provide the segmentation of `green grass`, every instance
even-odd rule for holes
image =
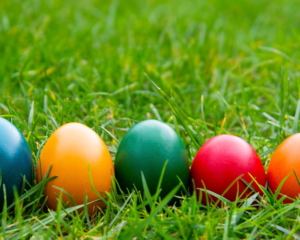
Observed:
[[[165,0],[73,1],[5,0],[0,2],[0,116],[10,120],[23,132],[33,153],[35,167],[42,146],[55,129],[64,123],[80,122],[92,128],[103,138],[113,157],[123,136],[134,123],[151,118],[161,120],[173,126],[184,142],[191,162],[200,145],[215,135],[227,133],[242,137],[254,146],[266,168],[273,152],[281,141],[299,130],[300,90],[300,53],[299,49],[300,29],[299,1],[295,0],[256,0],[207,0],[199,1]],[[296,200],[294,204],[284,205],[273,196],[266,194],[251,206],[255,198],[250,198],[241,205],[237,203],[226,203],[230,208],[205,207],[196,201],[195,195],[185,197],[181,205],[172,209],[165,206],[171,195],[147,211],[147,202],[141,203],[137,194],[127,195],[117,194],[116,190],[107,198],[108,206],[104,212],[90,218],[84,213],[76,214],[76,208],[64,209],[62,203],[56,212],[47,209],[42,195],[42,185],[38,185],[28,194],[22,195],[14,206],[0,215],[2,239],[58,238],[127,239],[200,239],[257,238],[300,239],[299,205]],[[158,91],[150,79],[163,91]]]

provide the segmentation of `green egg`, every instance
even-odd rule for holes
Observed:
[[[158,184],[165,162],[168,161],[163,177],[160,196],[163,198],[180,183],[178,179],[179,177],[187,190],[190,176],[189,169],[189,163],[187,154],[182,141],[175,131],[166,124],[156,120],[146,120],[135,125],[127,132],[122,140],[118,149],[115,161],[115,176],[122,190],[127,193],[127,190],[131,191],[135,188],[143,193],[143,187],[141,173],[143,172],[145,178],[150,192],[153,196],[156,192]],[[181,188],[177,194],[180,195]]]

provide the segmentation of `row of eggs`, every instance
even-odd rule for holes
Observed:
[[[114,165],[105,143],[91,128],[79,123],[68,123],[57,129],[48,139],[42,150],[36,170],[37,182],[41,182],[51,167],[49,177],[58,176],[46,185],[44,194],[47,198],[47,206],[55,211],[57,204],[57,196],[62,196],[62,201],[66,203],[71,201],[67,194],[61,194],[61,188],[69,194],[77,205],[83,204],[86,195],[89,202],[99,199],[92,186],[104,197],[106,192],[111,192],[112,177],[114,176],[124,193],[135,189],[143,191],[142,172],[144,176],[151,194],[155,193],[163,169],[166,163],[160,194],[162,198],[181,182],[187,190],[189,186],[197,189],[198,198],[200,194],[200,189],[206,189],[221,195],[225,192],[224,197],[231,201],[235,200],[238,193],[244,192],[244,196],[251,193],[244,181],[248,182],[257,192],[261,192],[258,184],[265,187],[267,178],[269,187],[274,192],[284,178],[294,170],[300,173],[300,134],[293,135],[280,144],[274,153],[270,162],[266,176],[263,165],[257,153],[247,142],[240,138],[232,135],[221,135],[213,137],[201,147],[190,167],[184,144],[175,131],[166,124],[155,120],[146,120],[134,125],[125,135],[121,142],[117,152]],[[24,175],[29,184],[32,185],[33,173],[31,152],[25,139],[18,129],[11,123],[3,118],[0,118],[0,166],[2,177],[2,182],[0,192],[0,211],[4,202],[3,183],[6,187],[7,205],[13,203],[13,185],[20,192]],[[295,175],[291,175],[281,189],[281,193],[291,198],[296,198],[300,192],[300,188]],[[105,208],[105,202],[97,202],[88,206],[89,214],[93,214],[98,208]],[[206,197],[201,197],[203,204],[207,204]],[[181,189],[177,194],[182,194]],[[232,183],[232,187],[226,190]],[[210,195],[210,199],[215,199]]]

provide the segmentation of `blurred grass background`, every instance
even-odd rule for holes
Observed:
[[[212,1],[104,1],[13,1],[0,1],[0,89],[1,115],[8,112],[7,102],[23,117],[27,117],[33,100],[37,108],[44,109],[46,95],[48,107],[54,111],[59,111],[64,98],[69,98],[67,120],[90,121],[87,117],[94,107],[101,109],[112,107],[116,116],[143,120],[148,111],[153,118],[150,102],[156,107],[163,120],[167,121],[170,115],[170,109],[159,97],[145,77],[144,72],[168,93],[172,93],[181,106],[191,117],[211,121],[215,118],[211,106],[217,106],[219,119],[223,120],[227,107],[222,98],[230,104],[246,105],[241,88],[243,79],[248,102],[254,108],[269,112],[279,112],[284,99],[280,99],[280,83],[285,71],[288,73],[291,105],[287,111],[293,115],[295,110],[294,104],[298,98],[297,80],[299,73],[299,30],[300,16],[298,12],[300,1],[235,1],[231,0],[223,1],[216,0]],[[112,93],[127,86],[126,90],[112,96],[104,93]],[[261,116],[260,120],[262,124],[267,120]],[[247,127],[252,127],[251,121],[247,122]],[[232,122],[232,116],[228,116],[228,122]],[[255,111],[254,115],[262,115]],[[261,130],[268,131],[261,126]]]
[[[116,138],[120,139],[134,122],[150,118],[158,119],[171,124],[177,124],[170,108],[147,77],[151,79],[169,95],[173,97],[187,115],[199,122],[196,130],[199,138],[207,139],[216,134],[213,125],[221,130],[217,133],[231,133],[242,137],[249,141],[261,155],[266,155],[273,149],[288,135],[296,130],[294,120],[299,97],[299,30],[300,16],[298,12],[300,1],[255,1],[245,0],[238,2],[232,0],[194,1],[116,1],[41,1],[30,0],[26,1],[0,1],[0,115],[18,114],[31,128],[19,127],[24,134],[34,133],[36,138],[31,140],[31,148],[37,151],[36,140],[40,143],[64,122],[81,122],[101,132],[96,126],[103,125]],[[118,148],[113,138],[102,131],[102,135],[113,153]],[[190,161],[197,149],[189,149],[189,138],[185,132],[179,132],[190,152]],[[20,120],[14,122],[18,127]]]

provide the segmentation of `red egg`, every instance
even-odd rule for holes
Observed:
[[[220,135],[212,138],[202,146],[196,155],[191,167],[191,179],[195,182],[192,184],[196,187],[198,199],[200,195],[200,188],[204,189],[204,184],[206,189],[223,196],[231,201],[235,201],[238,194],[242,199],[253,192],[249,189],[241,196],[240,196],[247,186],[241,179],[237,180],[227,192],[223,195],[226,189],[238,178],[242,175],[242,179],[251,184],[255,191],[262,193],[256,183],[252,181],[250,174],[253,176],[260,185],[265,186],[266,182],[266,177],[263,165],[257,153],[247,142],[240,138],[232,135]],[[206,204],[205,192],[202,192],[202,203]],[[217,200],[217,198],[210,195],[209,199]]]

